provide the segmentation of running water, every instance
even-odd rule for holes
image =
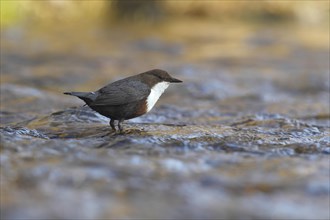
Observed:
[[[329,107],[329,58],[328,37],[322,30],[311,33],[306,28],[293,26],[269,30],[267,26],[222,26],[211,22],[202,26],[197,21],[193,31],[180,22],[173,22],[168,25],[143,31],[137,39],[134,30],[114,28],[110,31],[88,28],[73,32],[50,30],[44,33],[37,29],[7,29],[2,31],[1,58],[1,158],[1,214],[6,219],[23,218],[97,219],[104,218],[216,218],[220,216],[224,218],[301,219],[329,219],[329,156],[330,152]],[[107,119],[83,105],[83,101],[62,95],[64,91],[93,91],[110,82],[154,68],[162,68],[185,82],[181,86],[171,86],[147,115],[125,122],[126,133],[122,135],[112,133]],[[317,33],[317,41],[313,40]]]

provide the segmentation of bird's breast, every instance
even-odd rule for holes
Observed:
[[[153,108],[155,104],[158,100],[159,98],[164,92],[168,87],[170,83],[168,82],[161,82],[159,83],[158,83],[151,88],[151,91],[148,97],[146,102],[147,106],[147,112],[148,112]]]

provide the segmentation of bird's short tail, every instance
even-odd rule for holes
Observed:
[[[88,93],[86,92],[64,92],[64,94],[69,95],[80,97],[84,97],[88,95]]]
[[[95,94],[90,92],[64,92],[64,94],[69,95],[75,96],[81,99],[87,103],[87,104],[91,102],[95,99]]]

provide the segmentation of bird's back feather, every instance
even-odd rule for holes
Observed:
[[[104,87],[97,91],[98,95],[96,99],[90,105],[97,106],[111,106],[122,105],[130,103],[139,101],[147,98],[151,91],[148,85],[145,84],[138,80],[134,80],[134,78],[130,78],[130,80],[125,79],[117,81]]]

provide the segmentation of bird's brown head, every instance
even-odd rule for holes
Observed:
[[[141,77],[148,81],[152,82],[154,84],[161,82],[178,83],[182,83],[182,81],[178,79],[174,78],[168,74],[169,73],[163,70],[158,69],[154,69],[149,71],[148,71],[141,74]]]

